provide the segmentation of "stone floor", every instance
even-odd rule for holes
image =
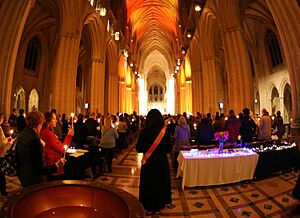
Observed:
[[[291,192],[296,182],[298,173],[293,172],[279,175],[259,181],[251,181],[243,182],[227,185],[208,187],[198,187],[181,189],[181,180],[175,178],[175,172],[171,168],[172,186],[172,203],[170,207],[160,211],[160,213],[148,217],[168,217],[177,218],[181,217],[192,218],[204,217],[202,218],[221,217],[285,217],[287,218],[300,216],[295,213],[295,208],[298,202],[291,196]],[[141,155],[136,152],[134,148],[129,148],[122,153],[116,156],[113,163],[113,172],[95,179],[96,182],[101,183],[109,184],[124,190],[138,197],[139,175]],[[15,191],[21,189],[19,181],[16,177],[7,177],[7,188],[9,195],[13,195]],[[5,200],[0,196],[0,207]],[[86,180],[94,180],[91,178],[86,178]]]

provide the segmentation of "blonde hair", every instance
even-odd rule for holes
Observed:
[[[107,116],[106,118],[105,116],[104,122],[104,126],[111,126],[111,120],[112,122],[111,116]]]

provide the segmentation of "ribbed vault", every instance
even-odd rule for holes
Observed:
[[[169,62],[174,59],[174,48],[176,44],[177,33],[178,13],[178,0],[126,0],[127,8],[127,21],[131,27],[131,35],[132,39],[135,39],[135,45],[139,45],[136,50],[139,65],[142,70],[141,73],[147,73],[146,69],[151,69],[154,63],[162,67],[166,72],[170,72],[171,67]],[[149,60],[149,55],[151,58],[150,63],[145,59]]]

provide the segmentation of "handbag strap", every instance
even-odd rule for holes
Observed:
[[[160,142],[162,139],[164,135],[167,128],[165,125],[161,130],[157,137],[151,146],[148,150],[144,155],[142,159],[142,165],[146,164],[147,159],[148,159],[157,147]]]

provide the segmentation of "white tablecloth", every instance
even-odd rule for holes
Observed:
[[[257,164],[258,159],[258,155],[254,152],[245,150],[245,154],[239,154],[239,152],[244,152],[240,149],[238,150],[232,149],[235,151],[239,151],[228,155],[229,156],[216,154],[211,156],[206,155],[207,151],[198,151],[197,154],[193,155],[188,151],[181,151],[178,157],[178,166],[177,177],[182,176],[182,189],[184,189],[184,186],[190,187],[199,186],[205,186],[232,183],[240,181],[249,179],[253,179],[254,172]]]

